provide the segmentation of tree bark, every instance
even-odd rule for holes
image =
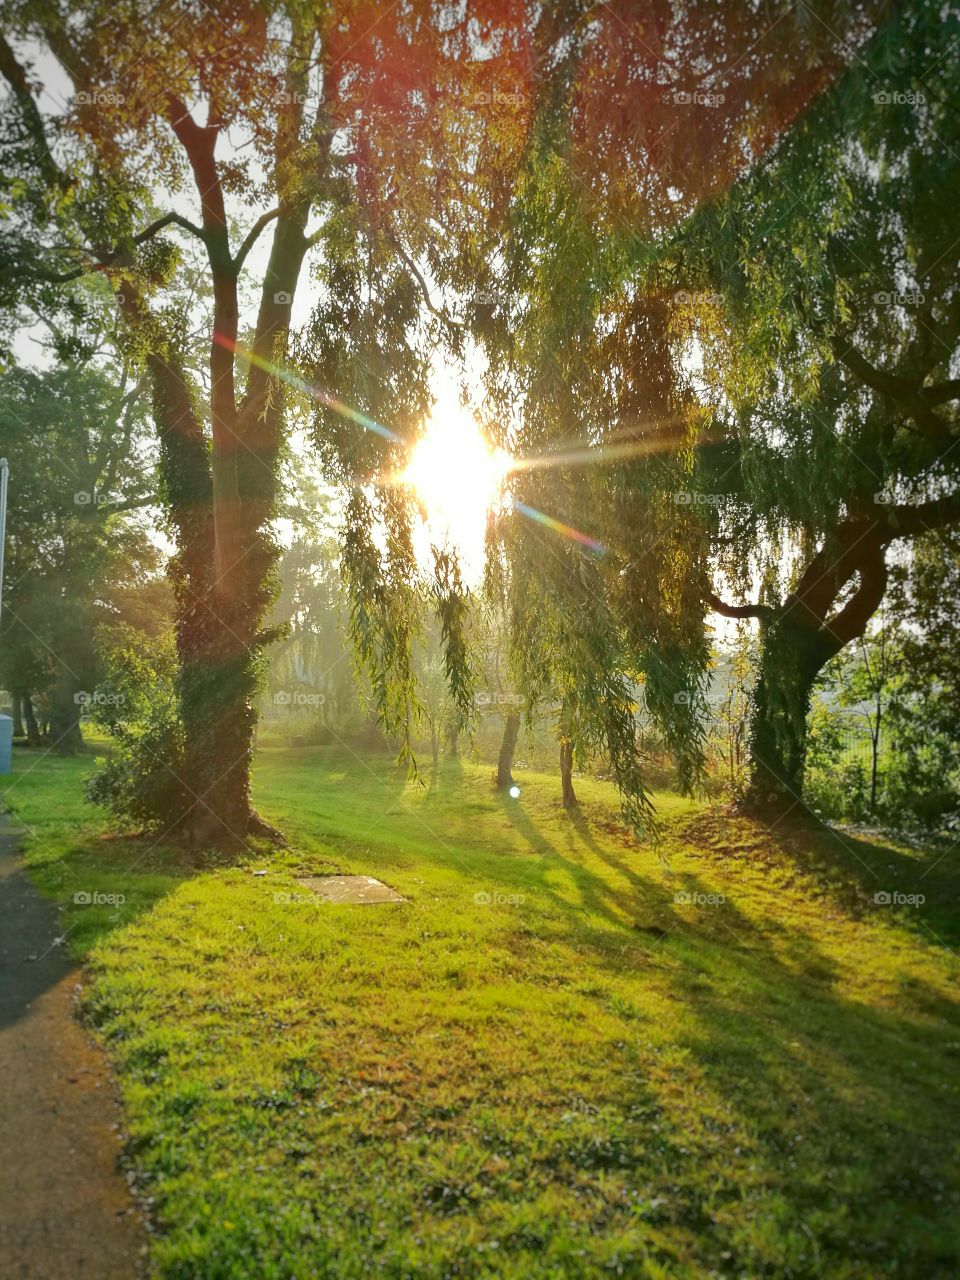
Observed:
[[[12,732],[14,738],[22,737],[24,733],[22,714],[23,695],[19,691],[15,691],[11,693],[12,709],[12,719],[13,723]]]
[[[833,539],[812,558],[793,592],[778,609],[764,609],[760,614],[762,650],[759,675],[753,695],[750,743],[750,778],[743,807],[764,815],[781,815],[802,805],[807,721],[814,682],[825,664],[851,640],[861,635],[882,599],[886,584],[885,546],[889,540],[879,523],[850,520],[841,525]],[[839,611],[828,617],[851,578],[859,578],[857,588]]]
[[[496,779],[496,785],[498,789],[505,789],[513,784],[512,769],[514,754],[520,726],[520,715],[515,713],[509,713],[506,718],[498,759]]]
[[[59,755],[66,756],[77,754],[83,748],[83,739],[80,723],[82,707],[76,700],[77,691],[76,681],[65,668],[61,668],[56,678],[51,701],[50,726],[53,750]]]
[[[563,738],[560,743],[560,761],[562,802],[564,807],[568,809],[577,806],[577,801],[572,782],[574,751],[572,741]]]
[[[817,633],[787,617],[762,625],[762,650],[760,670],[754,691],[750,743],[751,770],[746,802],[748,808],[761,812],[783,813],[801,801],[806,751],[806,728],[814,680],[827,659],[817,641]]]
[[[24,695],[22,700],[24,721],[26,729],[28,745],[32,747],[39,746],[41,739],[40,730],[36,718],[31,695]]]

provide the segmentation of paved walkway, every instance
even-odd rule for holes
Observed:
[[[0,818],[0,1274],[4,1280],[133,1280],[142,1261],[145,1233],[119,1168],[118,1110],[103,1056],[74,1017],[73,998],[79,975],[62,946],[52,945],[60,932],[57,908],[37,894],[18,857],[18,839],[11,820]]]

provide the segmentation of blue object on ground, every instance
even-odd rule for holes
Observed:
[[[12,756],[13,722],[11,717],[4,715],[0,715],[0,775],[12,773]]]

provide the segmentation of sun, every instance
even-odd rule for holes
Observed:
[[[425,511],[428,531],[434,541],[448,540],[470,559],[479,545],[482,550],[487,514],[500,501],[510,464],[509,455],[489,444],[472,414],[458,404],[447,405],[436,410],[412,450],[407,464],[399,480],[411,488]]]

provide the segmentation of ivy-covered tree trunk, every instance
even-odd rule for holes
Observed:
[[[506,718],[498,759],[496,779],[496,787],[503,790],[513,784],[512,769],[513,759],[520,726],[520,715],[515,713],[509,713]]]
[[[812,557],[793,591],[779,607],[721,607],[720,611],[734,617],[759,616],[761,627],[761,661],[753,698],[750,740],[750,779],[744,799],[745,809],[763,814],[782,814],[802,804],[808,716],[815,679],[824,666],[847,643],[861,634],[882,599],[886,584],[885,547],[889,539],[876,521],[850,520],[840,526],[831,540]],[[838,610],[837,604],[849,582],[856,577],[858,586]]]
[[[808,716],[814,682],[826,659],[816,633],[787,616],[765,624],[761,631],[762,647],[760,669],[753,696],[750,748],[751,772],[747,801],[749,807],[763,811],[784,812],[802,799]]]

